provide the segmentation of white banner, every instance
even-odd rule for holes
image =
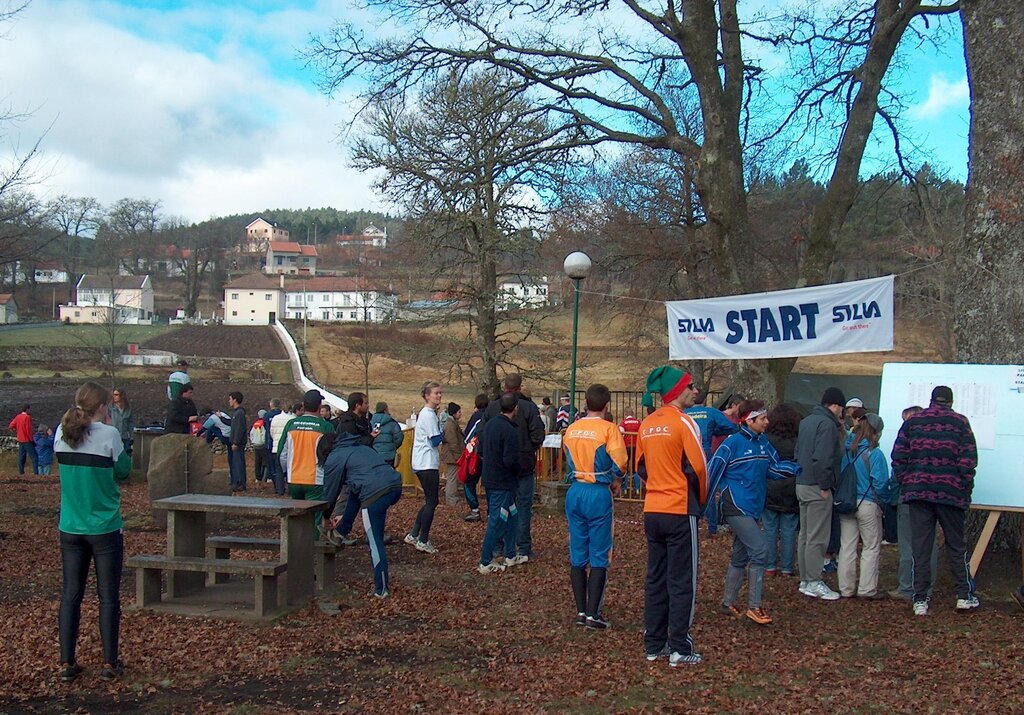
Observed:
[[[669,359],[759,359],[893,350],[894,328],[894,275],[885,277],[799,289],[744,295],[666,303],[669,334]]]

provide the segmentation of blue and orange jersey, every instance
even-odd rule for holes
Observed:
[[[708,477],[701,433],[693,419],[672,405],[665,405],[643,420],[638,438],[636,458],[639,472],[646,482],[645,512],[687,515],[699,515],[708,497]]]
[[[334,426],[320,417],[310,414],[304,414],[289,421],[279,441],[278,452],[288,483],[312,486],[324,484],[323,466],[318,463],[316,454],[319,441],[326,434],[334,434]]]
[[[581,482],[609,484],[622,477],[625,471],[627,459],[627,450],[621,433],[616,425],[598,416],[589,416],[578,420],[569,426],[563,437],[562,443],[566,456],[568,478]]]

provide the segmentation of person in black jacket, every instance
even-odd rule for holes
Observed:
[[[165,417],[165,433],[172,434],[190,434],[190,423],[198,421],[198,411],[192,398],[194,389],[190,383],[183,386],[179,395],[173,399],[169,401]]]
[[[231,418],[229,439],[230,443],[228,457],[229,472],[232,492],[246,491],[246,473],[245,450],[248,440],[248,428],[246,414],[242,404],[244,397],[241,392],[234,391],[228,394],[228,402],[231,413]]]
[[[324,498],[327,502],[327,513],[333,515],[328,523],[328,540],[339,544],[351,532],[356,515],[361,514],[369,545],[374,574],[374,597],[388,598],[390,586],[384,536],[387,510],[401,498],[402,478],[372,447],[365,446],[358,435],[346,433],[337,436],[324,465]],[[347,487],[347,497],[341,499],[342,489]]]
[[[538,408],[533,401],[521,394],[522,386],[522,377],[517,373],[509,373],[504,380],[505,393],[514,394],[518,400],[518,408],[514,418],[518,434],[518,445],[521,471],[516,502],[519,508],[519,518],[516,533],[516,544],[518,555],[518,563],[526,563],[533,554],[531,533],[532,517],[532,508],[536,490],[536,453],[543,443],[545,432]],[[499,400],[494,401],[489,405],[485,414],[486,420],[496,417],[500,411]]]
[[[766,506],[762,519],[767,547],[765,563],[765,574],[774,575],[779,567],[783,576],[793,576],[797,530],[799,523],[799,503],[796,496],[796,477],[768,480]],[[793,460],[801,416],[790,404],[780,404],[768,413],[769,424],[765,433],[782,460]],[[778,542],[781,536],[781,555],[778,549]]]
[[[482,467],[482,480],[487,492],[488,506],[488,518],[478,571],[484,574],[504,571],[506,567],[523,563],[516,558],[514,538],[518,513],[516,501],[522,476],[519,433],[515,420],[520,404],[519,395],[509,392],[498,399],[500,415],[488,420],[484,425],[480,441]],[[505,548],[505,564],[499,564],[493,560],[494,548],[504,539]]]
[[[372,447],[376,434],[370,424],[368,398],[363,392],[353,392],[348,397],[349,409],[338,416],[335,426],[337,434],[352,434],[360,437],[360,444]]]

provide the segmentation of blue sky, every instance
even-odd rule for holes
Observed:
[[[386,209],[370,188],[371,178],[347,168],[345,148],[336,141],[355,106],[344,92],[329,101],[316,90],[315,77],[298,56],[310,35],[327,29],[332,19],[359,17],[347,0],[215,2],[110,0],[34,0],[0,38],[0,95],[14,111],[29,113],[23,121],[2,128],[0,159],[29,146],[44,134],[36,191],[46,198],[61,193],[92,196],[107,204],[125,196],[160,199],[166,214],[196,220],[229,213],[328,205],[343,209]],[[930,46],[904,48],[900,86],[919,161],[929,158],[954,179],[966,176],[967,92],[960,38],[953,32],[938,51]],[[879,133],[867,170],[892,167],[888,141]]]

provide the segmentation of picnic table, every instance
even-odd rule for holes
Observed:
[[[285,605],[302,605],[314,594],[314,515],[326,505],[325,501],[199,494],[183,494],[154,501],[153,508],[168,510],[166,556],[135,556],[128,559],[125,565],[139,569],[137,581],[137,602],[139,606],[150,607],[161,602],[160,577],[166,572],[168,598],[172,599],[204,592],[216,580],[207,578],[207,574],[235,574],[252,575],[255,579],[255,612],[260,618],[277,612],[279,581],[283,580],[282,594]],[[208,557],[207,518],[208,513],[236,516],[275,517],[280,519],[279,559],[275,561],[255,561]]]

